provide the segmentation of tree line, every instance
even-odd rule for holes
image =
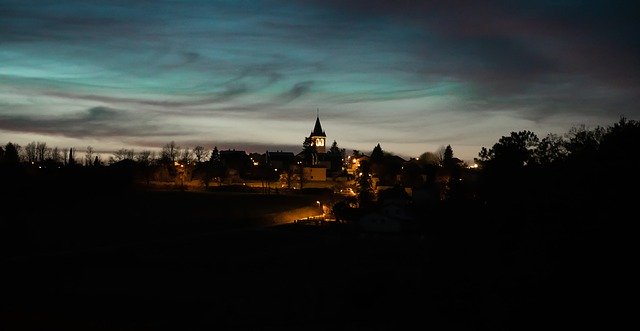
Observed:
[[[564,134],[548,134],[541,139],[532,131],[513,132],[502,137],[491,147],[482,147],[475,160],[478,169],[469,169],[469,165],[456,157],[450,144],[434,152],[426,152],[416,158],[405,160],[382,149],[378,143],[368,156],[355,149],[349,158],[362,158],[357,174],[367,174],[355,178],[359,194],[365,205],[376,198],[372,189],[374,177],[378,186],[398,186],[431,190],[433,196],[442,201],[452,201],[472,198],[485,203],[508,202],[524,197],[543,199],[547,205],[554,199],[564,201],[586,195],[611,194],[612,187],[626,189],[630,180],[620,180],[620,173],[634,178],[638,162],[638,121],[623,118],[608,127],[599,126],[591,129],[584,126],[574,127]],[[111,168],[112,172],[123,174],[128,171],[136,180],[145,182],[158,181],[199,180],[206,186],[225,177],[227,170],[216,147],[210,150],[201,146],[181,147],[171,140],[158,152],[147,150],[136,152],[132,149],[119,149],[106,159],[89,145],[83,152],[73,148],[49,147],[45,142],[32,142],[24,146],[10,142],[0,148],[0,164],[5,182],[36,172],[49,173],[62,169],[73,169],[86,172],[90,169]],[[253,155],[252,161],[260,166],[253,167],[246,163],[235,167],[252,170],[241,172],[241,176],[277,181],[280,175],[268,168],[261,155]],[[305,166],[317,164],[317,156],[311,143],[305,140],[300,162]],[[335,141],[327,153],[340,169],[349,160]]]
[[[573,127],[564,134],[548,134],[541,139],[532,131],[517,131],[501,137],[490,147],[482,147],[472,166],[455,157],[451,145],[441,147],[435,152],[427,152],[405,161],[391,153],[383,151],[378,143],[367,157],[355,149],[350,157],[360,160],[355,180],[357,196],[349,203],[353,207],[367,208],[382,203],[385,198],[403,198],[410,200],[406,192],[410,190],[413,194],[413,209],[419,213],[421,218],[429,217],[435,211],[446,214],[446,210],[469,210],[501,213],[509,210],[545,212],[572,212],[592,216],[596,213],[604,214],[632,203],[633,193],[639,183],[637,170],[640,166],[640,122],[622,117],[613,125],[588,128],[583,125]],[[345,209],[346,202],[338,207]],[[418,196],[427,197],[419,201]]]

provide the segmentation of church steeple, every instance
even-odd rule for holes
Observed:
[[[324,131],[322,129],[319,118],[319,108],[317,111],[317,116],[313,131],[311,132],[310,136],[311,140],[315,147],[317,153],[325,153],[326,149],[325,148],[326,135]]]

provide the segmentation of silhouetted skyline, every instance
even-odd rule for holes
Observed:
[[[173,140],[180,145],[243,149],[261,153],[268,149],[300,150],[319,109],[328,142],[337,141],[340,147],[368,152],[379,142],[385,150],[409,158],[450,144],[458,157],[467,161],[511,131],[530,130],[542,137],[548,133],[565,133],[575,125],[599,126],[614,122],[621,116],[636,118],[640,115],[638,4],[626,1],[578,3],[566,2],[472,2],[342,1],[188,1],[94,1],[64,0],[52,2],[7,0],[0,5],[0,141],[23,144],[41,140],[52,146],[84,148],[92,145],[97,151],[159,148]]]

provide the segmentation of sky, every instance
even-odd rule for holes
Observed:
[[[274,1],[62,0],[0,0],[0,144],[44,142],[50,147],[85,149],[88,145],[102,154],[124,148],[136,151],[159,149],[173,140],[178,146],[244,150],[261,153],[270,150],[301,151],[304,138],[312,131],[318,111],[329,144],[334,141],[349,154],[354,148],[368,154],[378,142],[384,151],[410,158],[451,144],[455,157],[472,161],[482,147],[489,147],[512,131],[531,130],[541,138],[550,133],[563,134],[575,126],[609,126],[622,118],[640,118],[640,3],[632,1],[442,1],[323,0]]]

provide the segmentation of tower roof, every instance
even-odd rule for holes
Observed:
[[[316,120],[314,128],[312,132],[311,131],[311,136],[326,136],[325,132],[323,131],[320,123],[319,116],[318,116]]]

